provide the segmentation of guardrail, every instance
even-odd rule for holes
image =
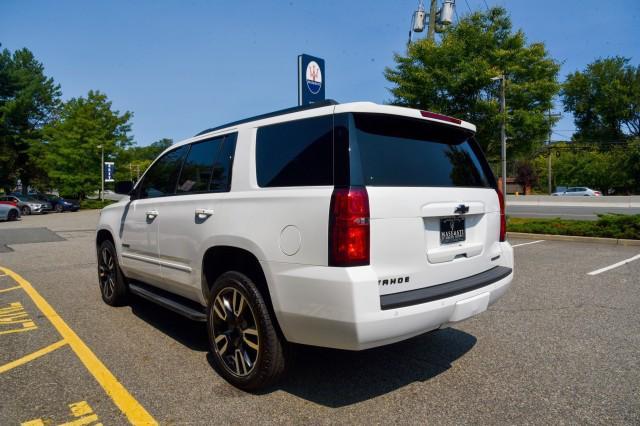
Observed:
[[[640,208],[640,196],[603,196],[599,197],[587,196],[560,196],[538,195],[520,196],[508,195],[506,200],[507,205],[540,206],[593,206],[624,208]]]

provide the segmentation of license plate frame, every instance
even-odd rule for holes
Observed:
[[[466,241],[466,222],[464,216],[453,216],[451,217],[444,217],[440,218],[440,243],[442,246]]]

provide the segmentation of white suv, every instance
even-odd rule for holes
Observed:
[[[475,141],[473,124],[425,111],[366,103],[338,104],[330,100],[313,106],[292,108],[210,129],[172,146],[159,156],[132,190],[130,183],[119,187],[131,196],[102,210],[97,230],[99,281],[103,300],[110,305],[122,304],[130,292],[194,319],[207,322],[211,349],[218,371],[231,383],[243,389],[256,389],[274,382],[286,370],[290,343],[359,350],[400,341],[479,314],[504,294],[513,278],[513,250],[505,240],[504,204],[493,175]]]

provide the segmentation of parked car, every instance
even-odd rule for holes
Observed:
[[[586,187],[568,187],[565,191],[552,193],[552,196],[602,196],[602,192],[594,190]]]
[[[15,205],[8,202],[0,202],[0,220],[10,221],[14,221],[20,218],[20,211]]]
[[[513,279],[513,250],[505,238],[505,205],[489,166],[474,137],[475,125],[428,111],[367,103],[340,104],[326,102],[284,110],[209,129],[162,152],[132,190],[132,183],[116,186],[128,197],[101,210],[96,237],[99,285],[103,301],[110,305],[124,304],[130,292],[207,325],[213,363],[227,381],[242,389],[257,389],[273,383],[288,367],[289,344],[294,343],[358,351],[399,341],[481,314],[504,294]]]
[[[37,200],[36,199],[19,194],[11,194],[0,197],[0,200],[11,201],[15,203],[20,210],[22,215],[29,215],[33,213],[40,213],[44,214],[52,210],[52,207],[50,203]]]
[[[51,194],[36,193],[31,196],[38,200],[51,203],[53,210],[57,212],[71,211],[73,212],[78,211],[80,207],[79,202],[75,200],[71,200],[64,198]]]

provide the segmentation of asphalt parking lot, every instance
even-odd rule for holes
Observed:
[[[0,280],[0,424],[116,424],[154,422],[162,424],[328,423],[513,424],[640,424],[640,258],[640,247],[631,247],[554,241],[512,240],[516,255],[516,277],[508,294],[486,312],[462,323],[397,344],[358,353],[316,348],[300,348],[296,367],[280,386],[257,395],[243,393],[224,382],[210,366],[205,327],[142,300],[133,300],[130,306],[112,309],[101,301],[97,285],[94,243],[95,211],[26,217],[18,222],[0,224]],[[51,230],[48,242],[32,242],[33,227]],[[610,269],[605,268],[633,258],[637,259]],[[22,235],[24,241],[15,243],[16,235]]]

